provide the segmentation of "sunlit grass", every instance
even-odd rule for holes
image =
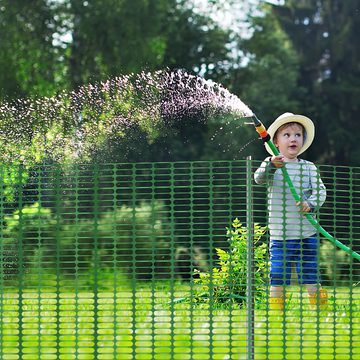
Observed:
[[[240,308],[226,309],[216,309],[187,302],[172,301],[191,294],[191,286],[179,284],[172,285],[159,283],[150,285],[118,288],[114,291],[49,292],[39,289],[23,292],[6,292],[1,295],[1,359],[182,359],[246,359],[246,339],[247,331],[245,310]],[[306,298],[295,291],[284,314],[268,312],[266,304],[260,304],[255,311],[254,332],[255,359],[360,359],[360,291],[350,293],[348,289],[342,288],[330,293],[331,301],[327,310],[310,309]]]

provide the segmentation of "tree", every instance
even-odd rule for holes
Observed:
[[[354,120],[359,118],[360,112],[359,100],[360,90],[360,71],[359,67],[360,45],[357,39],[360,19],[357,15],[360,4],[358,0],[347,1],[333,0],[323,0],[314,2],[310,0],[296,1],[289,1],[282,6],[273,6],[272,11],[282,28],[289,36],[299,58],[300,66],[299,86],[307,90],[298,98],[302,105],[302,112],[311,116],[314,120],[319,135],[312,149],[314,155],[321,161],[339,165],[354,165],[358,164],[359,143],[354,135],[360,130],[360,124]]]
[[[220,81],[224,79],[226,75],[228,63],[231,61],[230,56],[229,46],[231,42],[231,32],[223,28],[208,16],[197,12],[188,4],[192,2],[181,0],[169,13],[167,28],[167,44],[164,56],[163,65],[172,69],[176,68],[180,68],[200,74],[206,78],[216,81]]]
[[[74,87],[90,81],[101,80],[107,77],[134,72],[136,73],[146,68],[152,70],[166,67],[173,68],[181,68],[203,74],[208,77],[215,78],[222,69],[221,63],[228,59],[228,50],[226,46],[230,41],[228,32],[222,29],[208,17],[198,14],[187,4],[191,1],[161,0],[155,0],[147,1],[143,0],[127,1],[114,0],[83,2],[71,0],[70,14],[73,19],[71,29],[73,41],[69,49],[69,64],[70,76]]]
[[[0,98],[15,98],[38,95],[43,96],[53,94],[59,85],[59,75],[61,66],[58,55],[58,45],[54,45],[54,32],[59,24],[55,15],[55,9],[50,6],[46,0],[34,0],[30,2],[25,0],[0,0],[0,54],[1,52],[0,65],[1,69],[0,76]]]
[[[251,22],[253,30],[252,37],[245,39],[239,38],[239,47],[244,53],[247,60],[246,66],[241,66],[234,71],[233,82],[231,86],[231,90],[242,98],[257,114],[259,118],[264,119],[264,124],[268,125],[274,117],[285,111],[294,111],[298,106],[297,98],[301,90],[297,87],[298,67],[298,60],[290,39],[284,32],[279,25],[275,17],[268,13],[263,13],[263,15],[251,17]]]
[[[54,1],[38,0],[30,3],[18,0],[11,3],[7,0],[0,0],[2,5],[0,16],[0,31],[10,34],[2,44],[4,57],[3,62],[5,71],[1,73],[0,84],[3,90],[2,97],[21,98],[60,94],[63,90],[76,91],[81,85],[92,84],[126,74],[168,68],[173,69],[180,68],[216,81],[225,77],[230,58],[228,45],[231,40],[229,31],[225,31],[209,17],[198,13],[192,8],[190,0],[136,0],[132,1],[114,0],[95,0],[90,2],[70,0]],[[63,130],[65,136],[76,131],[76,120],[79,114],[69,112],[76,105],[71,102],[62,104],[64,117],[56,115],[56,106],[41,100],[41,109],[36,111],[36,119],[25,117],[18,121],[16,126],[9,126],[9,122],[15,125],[17,113],[28,114],[27,108],[13,112],[5,109],[13,109],[12,104],[6,103],[3,108],[7,114],[2,114],[1,127],[7,127],[7,133],[16,131],[22,126],[27,129],[23,133],[27,144],[33,144],[34,154],[43,153],[43,141],[49,145],[49,137],[44,135],[51,126],[51,139],[56,138],[55,132]],[[169,132],[165,127],[158,147],[165,146],[164,159],[194,159],[202,158],[207,127],[202,116],[183,117]],[[154,137],[148,139],[145,129],[138,129],[131,134],[139,134],[144,140],[144,147],[138,145],[135,150],[143,156],[150,142],[154,142]],[[169,133],[175,130],[175,140],[168,142]],[[19,147],[24,149],[23,143],[16,141],[18,145],[13,148],[16,153]],[[185,148],[190,151],[184,152],[184,144],[196,144]],[[132,161],[139,159],[133,151]],[[216,131],[215,119],[211,127]],[[22,102],[16,102],[17,106],[23,107]],[[83,116],[83,121],[90,117]],[[118,160],[112,157],[112,161]]]
[[[190,1],[147,1],[141,0],[131,1],[108,0],[83,3],[71,0],[69,10],[73,16],[71,31],[73,40],[69,48],[69,77],[73,88],[86,83],[122,74],[137,73],[145,69],[151,70],[168,68],[173,69],[181,68],[215,80],[221,79],[226,71],[223,64],[229,61],[229,50],[227,45],[230,41],[230,32],[222,29],[210,18],[197,13],[189,6]],[[183,118],[169,131],[164,127],[157,142],[151,139],[153,145],[149,145],[149,141],[144,131],[132,128],[126,139],[120,141],[109,140],[114,150],[109,152],[107,148],[101,149],[98,157],[105,161],[108,155],[112,161],[123,160],[124,153],[129,160],[159,160],[160,154],[162,160],[182,160],[199,159],[202,155],[207,127],[202,118],[192,116]],[[136,146],[131,146],[127,139],[137,137]],[[184,145],[190,143],[194,146],[186,146],[187,151],[184,152]],[[125,146],[124,152],[118,149]]]
[[[69,16],[72,20],[71,32],[73,40],[69,49],[69,71],[72,87],[93,81],[101,80],[124,73],[138,72],[146,67],[153,69],[161,66],[165,49],[167,44],[163,29],[169,7],[175,6],[174,1],[160,0],[152,0],[148,1],[142,0],[127,1],[117,0],[96,0],[89,2],[80,2],[76,0],[70,0]]]

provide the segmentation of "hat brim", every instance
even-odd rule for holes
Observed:
[[[299,153],[299,155],[306,151],[310,146],[314,140],[315,132],[315,128],[314,124],[311,119],[305,116],[301,115],[294,114],[291,114],[284,116],[283,115],[279,117],[268,127],[267,131],[273,141],[274,135],[279,128],[283,125],[287,123],[295,122],[300,124],[304,127],[306,134],[303,145]],[[269,154],[274,155],[269,145],[265,142],[265,148]]]

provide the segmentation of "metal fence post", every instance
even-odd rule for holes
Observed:
[[[247,265],[246,292],[246,324],[247,328],[246,337],[247,359],[250,360],[254,359],[254,249],[253,242],[254,234],[253,211],[253,197],[252,180],[253,182],[252,165],[251,156],[246,157],[246,194],[247,192],[246,201],[246,211],[247,235],[248,233],[246,249],[247,253],[246,259]]]

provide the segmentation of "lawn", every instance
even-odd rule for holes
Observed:
[[[196,304],[185,301],[172,301],[191,294],[191,286],[182,284],[159,283],[149,285],[125,286],[115,291],[71,291],[67,288],[58,292],[39,288],[22,292],[6,291],[1,294],[0,359],[7,359],[162,359],[166,360],[173,359],[246,359],[246,335],[247,331],[245,310],[239,308],[225,309],[210,307],[206,304]],[[270,314],[263,303],[255,310],[254,333],[254,345],[255,359],[360,359],[360,291],[354,291],[350,294],[348,289],[342,288],[330,293],[333,298],[327,310],[317,311],[308,307],[305,297],[303,304],[296,288],[284,314]]]

